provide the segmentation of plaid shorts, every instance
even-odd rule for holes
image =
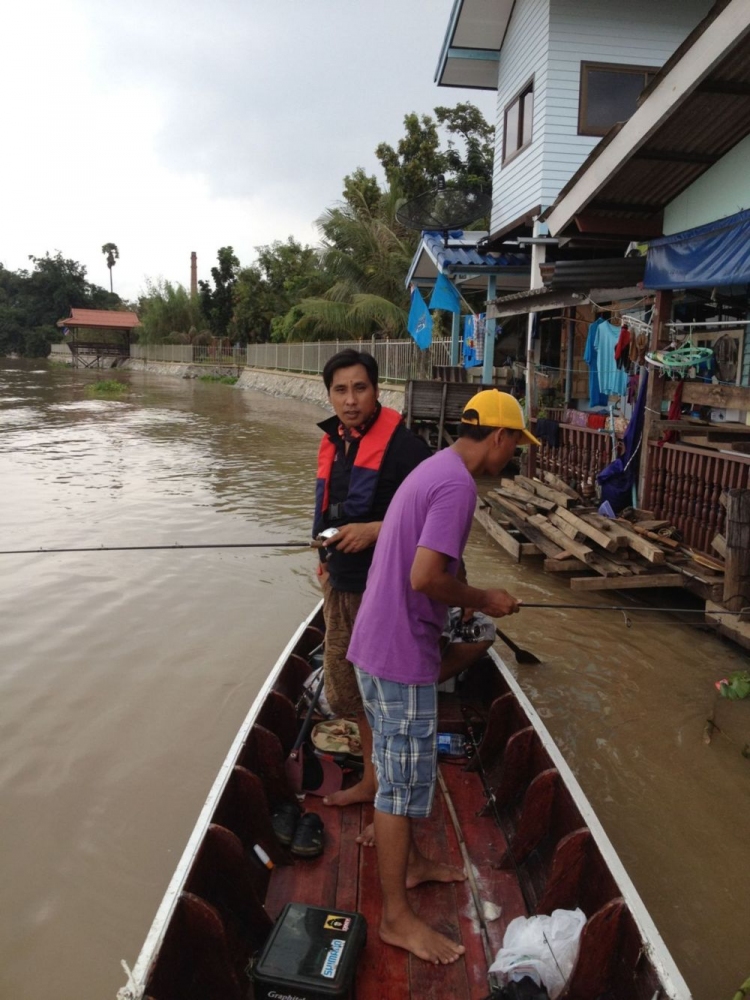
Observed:
[[[408,685],[372,676],[354,665],[366,714],[373,732],[373,760],[378,780],[378,789],[374,804],[376,810],[394,815],[421,818],[429,817],[432,807],[437,769],[437,685]]]

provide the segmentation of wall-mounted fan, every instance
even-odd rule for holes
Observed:
[[[480,191],[446,188],[444,176],[440,175],[436,189],[424,193],[404,203],[396,212],[397,219],[406,227],[417,230],[433,230],[442,232],[444,241],[447,247],[449,231],[464,228],[489,213],[492,202],[490,195]]]

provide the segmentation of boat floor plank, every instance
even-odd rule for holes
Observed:
[[[292,901],[314,906],[335,908],[341,838],[341,810],[326,807],[319,798],[307,795],[304,805],[306,811],[319,813],[325,825],[323,854],[313,859],[298,859],[290,866],[277,866],[273,871],[265,901],[266,909],[272,920],[276,920],[286,903]]]
[[[448,883],[430,882],[417,887],[409,892],[410,902],[416,914],[429,925],[455,942],[462,942],[462,929],[459,915],[458,896],[465,883]],[[470,997],[466,962],[463,958],[448,966],[436,966],[409,955],[409,975],[410,997],[428,1000],[441,1000],[446,997]],[[443,797],[438,787],[430,818],[414,824],[415,840],[418,848],[426,857],[463,867],[462,860],[452,857],[451,847],[457,846],[454,830],[446,828],[446,821],[450,824],[444,805]]]
[[[506,841],[493,816],[484,812],[487,801],[478,775],[455,767],[442,767],[442,773],[457,812],[468,852],[472,862],[480,896],[484,904],[490,948],[493,955],[500,949],[507,925],[517,916],[527,916],[527,910],[518,880],[514,872],[500,869],[500,862],[506,850]],[[473,934],[481,948],[480,932],[468,884],[464,883],[468,901],[463,911],[472,915],[471,928],[466,927],[466,936]]]
[[[358,846],[355,838],[372,820],[372,806],[352,806],[342,809],[326,808],[319,799],[307,796],[305,809],[319,813],[325,824],[325,851],[320,858],[274,869],[266,898],[267,913],[275,920],[288,900],[361,912],[368,922],[368,941],[357,972],[356,1000],[384,1000],[406,997],[422,1000],[450,996],[462,1000],[480,1000],[488,995],[487,964],[480,924],[469,882],[424,884],[409,893],[415,911],[434,927],[465,946],[465,957],[451,966],[433,966],[381,942],[377,933],[382,909],[376,850]],[[457,765],[443,764],[441,768],[462,832],[484,908],[484,915],[492,955],[500,948],[507,923],[526,912],[521,891],[514,873],[498,868],[507,844],[492,815],[481,815],[486,801],[479,777]],[[426,855],[463,868],[463,855],[443,796],[438,788],[431,818],[414,824],[418,847]]]
[[[385,1000],[409,997],[409,961],[406,951],[387,946],[381,941],[378,932],[381,914],[381,894],[378,874],[376,849],[363,847],[360,851],[359,880],[359,910],[365,917],[368,927],[367,944],[358,968],[355,990],[356,1000]],[[372,820],[372,806],[362,808],[364,824]]]

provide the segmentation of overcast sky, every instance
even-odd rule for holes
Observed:
[[[197,251],[199,276],[207,278],[219,247],[232,244],[243,265],[252,262],[255,247],[292,234],[304,242],[317,243],[314,219],[340,197],[342,177],[360,165],[379,173],[374,149],[381,140],[397,143],[406,112],[430,113],[434,106],[472,99],[493,122],[493,94],[435,87],[434,73],[453,0],[37,0],[6,7],[0,37],[0,84],[3,96],[3,141],[0,156],[0,262],[12,270],[28,266],[28,256],[57,251],[86,265],[90,281],[109,286],[102,244],[116,242],[122,255],[114,270],[115,291],[134,298],[150,276],[189,284],[190,251]]]

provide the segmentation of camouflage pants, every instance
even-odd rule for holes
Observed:
[[[352,717],[364,711],[352,663],[346,657],[356,615],[364,595],[335,590],[327,579],[323,585],[323,611],[326,628],[324,659],[325,687],[326,695],[333,711],[340,717]]]

